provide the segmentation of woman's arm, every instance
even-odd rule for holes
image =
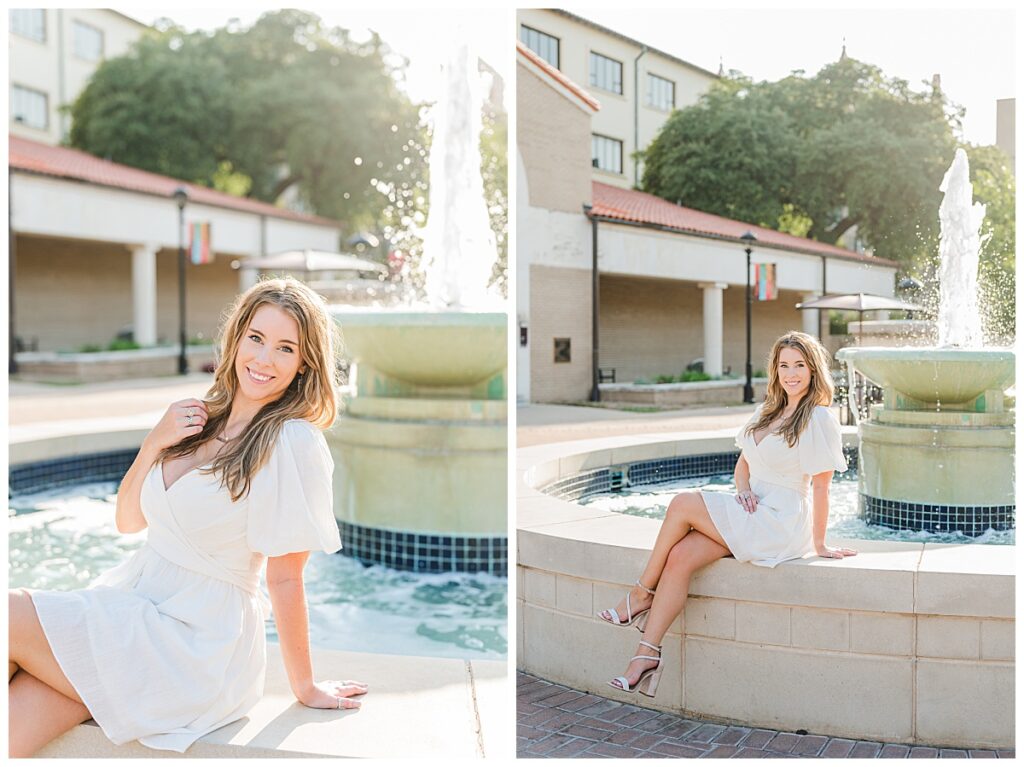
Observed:
[[[304,705],[316,708],[358,708],[360,704],[348,697],[363,694],[367,691],[366,685],[353,681],[316,683],[313,678],[309,639],[307,607],[304,588],[303,571],[310,552],[297,552],[269,558],[267,565],[267,581],[284,664],[293,694]]]
[[[142,512],[140,499],[143,483],[149,471],[158,458],[161,451],[145,440],[134,461],[122,480],[118,489],[116,500],[115,522],[117,530],[122,533],[133,533],[145,529],[148,525]]]
[[[756,511],[758,500],[750,489],[750,474],[749,465],[742,453],[737,461],[734,473],[734,482],[736,489],[736,498],[745,511],[752,514]]]
[[[831,558],[841,558],[855,555],[857,551],[847,548],[831,548],[826,545],[825,540],[826,529],[830,510],[830,487],[832,479],[833,471],[829,470],[812,476],[813,538],[816,553],[820,556]]]
[[[133,533],[145,529],[148,525],[141,509],[141,492],[144,481],[152,466],[158,459],[164,448],[178,443],[187,437],[201,432],[207,420],[207,408],[203,401],[196,399],[187,399],[173,403],[143,441],[135,460],[120,484],[116,499],[115,524],[120,533]]]
[[[742,492],[750,489],[749,479],[750,475],[749,466],[742,453],[737,461],[734,473],[734,482],[737,492]]]
[[[303,703],[315,692],[309,648],[308,619],[303,577],[303,571],[310,552],[299,552],[269,558],[267,565],[267,583],[280,642],[282,656],[292,691],[298,700]]]

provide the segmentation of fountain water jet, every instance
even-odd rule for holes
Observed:
[[[859,481],[862,513],[868,521],[899,528],[948,531],[957,530],[976,536],[988,529],[1006,529],[1014,527],[1014,412],[1006,410],[1004,391],[1014,383],[1014,353],[1009,349],[983,349],[977,298],[977,273],[984,206],[973,203],[966,153],[960,148],[940,187],[945,194],[940,210],[941,295],[938,324],[939,348],[843,348],[835,356],[849,366],[883,388],[883,404],[871,406],[869,418],[859,424],[860,452]]]

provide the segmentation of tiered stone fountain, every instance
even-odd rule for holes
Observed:
[[[342,329],[346,354],[355,364],[345,413],[327,436],[335,461],[335,508],[346,553],[366,562],[419,571],[459,571],[507,574],[507,313],[480,308],[499,303],[485,290],[497,252],[489,226],[480,167],[479,142],[481,115],[474,60],[465,46],[457,48],[447,66],[447,96],[437,104],[430,164],[430,213],[423,243],[428,306],[418,310],[333,307]]]
[[[843,348],[836,358],[883,388],[883,403],[871,407],[868,419],[859,425],[860,445],[859,485],[863,514],[868,521],[904,529],[960,532],[977,536],[989,528],[1000,530],[1014,527],[1014,415],[1003,392],[1014,383],[1014,353],[1008,349],[983,348],[977,301],[977,271],[984,206],[973,203],[966,154],[960,148],[941,186],[946,195],[940,209],[942,266],[937,348]]]

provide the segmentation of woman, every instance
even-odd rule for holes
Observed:
[[[335,421],[336,328],[319,296],[295,279],[261,281],[236,300],[220,333],[220,358],[207,397],[174,402],[147,436],[117,493],[116,526],[123,534],[148,528],[146,544],[127,562],[102,575],[86,589],[69,592],[13,590],[9,595],[9,694],[10,756],[29,756],[63,732],[91,717],[116,744],[137,739],[150,748],[183,752],[199,737],[244,716],[262,695],[266,663],[264,623],[268,605],[259,588],[259,573],[266,560],[266,580],[291,690],[302,704],[316,708],[356,708],[367,686],[357,682],[314,682],[309,652],[308,624],[302,575],[310,550],[337,551],[342,546],[331,506],[333,462],[321,431]]]
[[[838,422],[829,409],[834,392],[827,351],[810,335],[793,331],[776,340],[769,356],[767,397],[737,437],[736,444],[742,450],[734,472],[736,495],[709,491],[688,491],[675,496],[669,506],[650,558],[639,580],[617,607],[599,613],[599,618],[619,626],[630,625],[646,613],[641,645],[623,675],[608,683],[617,689],[654,696],[661,673],[661,639],[684,605],[692,572],[729,554],[740,560],[767,567],[815,553],[828,559],[856,555],[853,549],[828,547],[824,541],[829,509],[829,488],[834,470],[846,471]]]

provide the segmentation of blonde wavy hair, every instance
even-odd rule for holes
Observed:
[[[775,342],[768,356],[767,365],[768,383],[766,397],[758,420],[747,427],[746,432],[750,434],[767,429],[782,413],[787,403],[787,397],[779,377],[778,368],[781,351],[785,348],[791,348],[800,353],[810,369],[810,381],[808,391],[800,401],[795,411],[780,427],[777,433],[784,437],[790,447],[795,446],[800,436],[809,423],[816,405],[830,406],[834,396],[834,384],[831,372],[831,358],[828,352],[813,336],[797,331],[789,331]]]
[[[329,314],[324,299],[299,280],[288,278],[264,279],[239,296],[223,314],[216,342],[214,381],[203,398],[208,410],[208,420],[203,431],[161,451],[160,460],[193,454],[201,446],[215,439],[225,429],[239,383],[235,369],[235,361],[242,338],[258,308],[266,304],[274,305],[294,318],[299,328],[298,344],[301,363],[306,371],[295,376],[278,399],[263,406],[252,419],[240,437],[222,450],[203,473],[220,475],[222,484],[230,489],[232,501],[237,501],[248,494],[253,476],[269,459],[283,424],[290,419],[304,419],[323,430],[333,425],[337,415],[338,362],[341,349],[340,330]]]

